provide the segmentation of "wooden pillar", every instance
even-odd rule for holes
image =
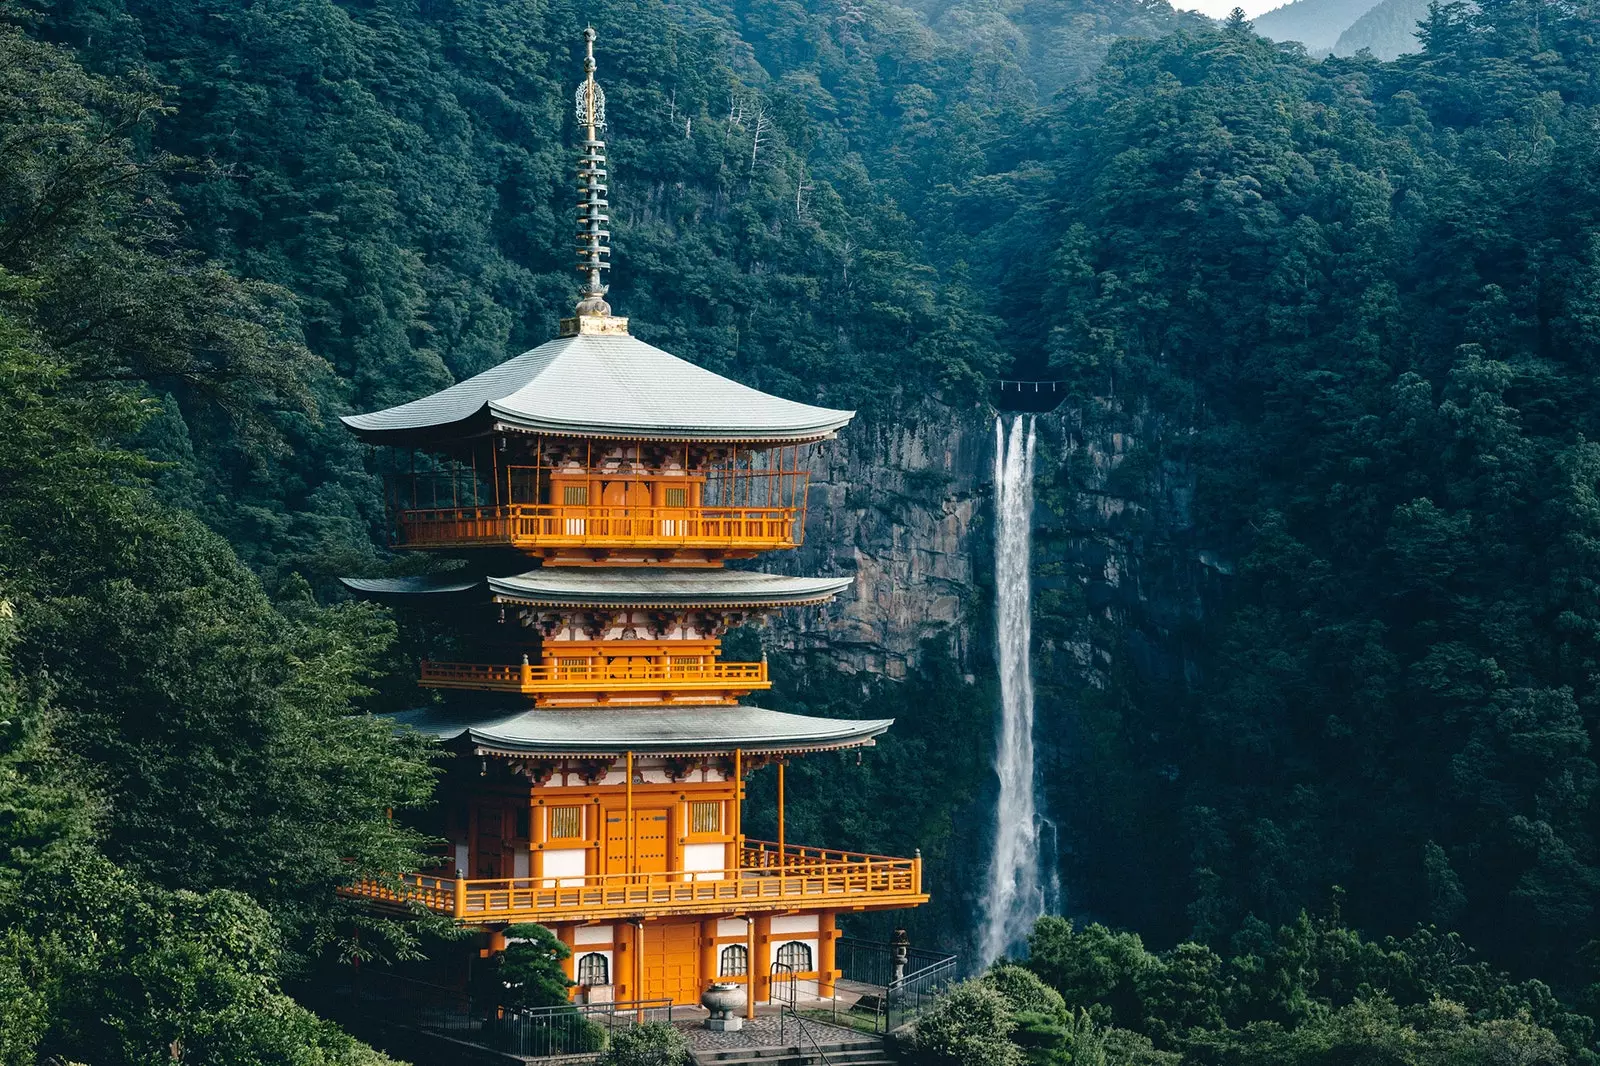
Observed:
[[[763,1002],[769,1002],[772,996],[770,966],[771,968],[771,936],[772,914],[764,913],[755,916],[752,924],[754,929],[755,950],[751,958],[752,975],[756,992],[756,998]]]
[[[562,961],[562,969],[569,982],[575,982],[576,972],[575,925],[563,925],[556,927],[555,932],[558,940],[568,948],[568,957]],[[569,999],[576,995],[576,984],[571,984],[568,989]]]
[[[719,948],[717,942],[719,918],[703,919],[700,924],[699,984],[702,991],[718,979]]]
[[[613,963],[614,997],[619,1003],[639,999],[635,986],[636,965],[634,960],[637,953],[634,923],[619,920],[613,927],[614,950]]]
[[[732,833],[735,849],[735,866],[737,866],[742,848],[742,807],[743,793],[742,750],[736,748],[734,754],[734,800]]]
[[[543,801],[530,798],[530,806],[529,875],[536,888],[544,875],[544,849],[547,839],[546,808]]]
[[[777,764],[777,839],[779,855],[780,870],[782,866],[785,836],[785,760],[780,759]]]
[[[819,951],[818,966],[819,971],[818,986],[819,997],[826,998],[834,994],[836,981],[840,975],[837,970],[837,941],[840,934],[837,928],[836,912],[831,910],[818,913],[819,924],[818,947]]]
[[[639,1001],[647,998],[645,983],[645,923],[643,918],[634,920],[634,936],[636,951],[634,962],[636,978],[636,993],[632,999]],[[638,1019],[641,1024],[644,1020],[643,1009],[641,1007]]]
[[[633,770],[634,762],[632,750],[626,752],[625,769],[626,780],[625,785],[626,804],[625,825],[626,847],[626,870],[630,877],[635,871],[635,854],[634,841],[635,827],[633,805]]]
[[[756,1019],[757,984],[755,967],[757,955],[755,925],[753,917],[747,915],[745,919],[746,927],[746,971],[745,980],[747,996],[747,1019]]]

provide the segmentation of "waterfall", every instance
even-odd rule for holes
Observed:
[[[1033,461],[1035,441],[1033,418],[1017,415],[1007,432],[1003,419],[996,419],[995,493],[997,518],[996,533],[997,643],[1001,698],[1001,719],[995,764],[999,782],[995,837],[980,945],[980,961],[985,966],[1024,941],[1036,918],[1045,912],[1046,899],[1040,876],[1040,827],[1034,792],[1033,696],[1030,660],[1030,555]]]

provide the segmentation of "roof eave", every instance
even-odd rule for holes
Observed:
[[[516,418],[490,404],[493,432],[525,433],[599,440],[645,440],[674,443],[772,444],[777,445],[815,443],[836,438],[839,431],[851,421],[855,412],[847,412],[843,418],[816,425],[773,430],[756,427],[739,427],[731,429],[714,429],[690,426],[666,427],[648,427],[559,422]]]

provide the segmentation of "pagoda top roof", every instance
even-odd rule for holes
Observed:
[[[387,598],[463,595],[484,592],[495,602],[534,606],[567,607],[668,605],[677,607],[742,608],[801,606],[826,602],[851,585],[852,577],[793,577],[756,572],[705,568],[619,567],[542,567],[511,576],[464,577],[459,574],[390,578],[340,578],[345,587],[364,595]]]
[[[368,443],[413,445],[487,432],[516,431],[578,437],[781,444],[829,439],[853,417],[854,412],[807,405],[761,392],[670,354],[621,331],[580,332],[554,339],[476,376],[428,396],[384,410],[343,417],[344,424]]]
[[[627,752],[672,755],[722,754],[738,749],[751,754],[782,754],[837,750],[870,746],[893,724],[893,719],[847,720],[812,717],[741,705],[737,706],[660,706],[597,708],[540,708],[519,710],[430,707],[389,715],[397,725],[408,726],[452,745],[471,748],[474,754],[527,755],[566,757],[619,756]]]

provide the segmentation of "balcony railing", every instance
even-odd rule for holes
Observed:
[[[613,549],[627,548],[751,552],[797,547],[801,540],[801,507],[716,508],[510,504],[405,509],[398,512],[394,538],[396,547],[435,549],[499,546],[521,549]]]
[[[577,665],[510,665],[423,661],[420,683],[426,687],[515,692],[527,694],[574,692],[682,691],[686,692],[727,691],[747,692],[770,687],[767,663],[636,664],[604,663]]]
[[[783,910],[798,906],[898,908],[923,904],[920,858],[904,859],[750,842],[742,849],[741,858],[772,863],[764,866],[729,869],[548,878],[452,879],[416,873],[385,882],[362,882],[340,889],[344,894],[396,905],[419,904],[429,910],[466,921],[583,920],[634,915],[717,913],[733,908],[744,910]]]

